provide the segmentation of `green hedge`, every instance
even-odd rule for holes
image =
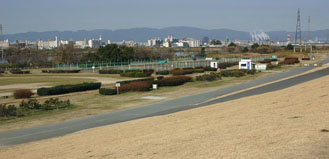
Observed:
[[[171,73],[168,71],[159,71],[155,73],[158,75],[167,75]]]
[[[217,69],[216,68],[208,67],[210,66],[206,67],[203,69],[206,71],[217,71]]]
[[[120,76],[125,77],[147,77],[151,76],[151,73],[136,72],[124,72],[120,74]]]
[[[221,79],[221,75],[222,74],[218,73],[211,72],[210,74],[206,74],[198,76],[196,76],[196,80],[199,81],[213,81]]]
[[[99,74],[120,74],[124,71],[121,70],[99,70]]]
[[[192,81],[192,78],[188,76],[175,76],[171,77],[167,77],[160,80],[155,81],[154,83],[158,85],[159,87],[162,86],[176,86],[184,84],[184,83]]]
[[[37,94],[40,96],[55,95],[68,93],[84,91],[91,90],[99,89],[101,87],[101,83],[81,83],[83,84],[69,85],[61,85],[49,88],[40,88],[37,90]]]
[[[193,72],[196,73],[204,73],[206,71],[203,69],[194,69]]]
[[[78,73],[82,70],[42,70],[42,73]]]
[[[30,71],[14,70],[10,70],[11,73],[14,74],[30,74]]]
[[[99,91],[100,94],[105,95],[113,95],[117,94],[117,90],[113,88],[100,88]]]

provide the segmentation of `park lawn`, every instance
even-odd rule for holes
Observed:
[[[92,79],[75,78],[59,77],[53,77],[35,76],[28,76],[26,77],[14,77],[0,78],[0,86],[11,85],[18,84],[22,84],[41,83],[47,83],[47,85],[52,86],[68,84],[76,84],[86,82],[96,82],[96,80]]]
[[[130,92],[117,95],[108,96],[100,95],[97,90],[59,95],[42,97],[37,97],[38,100],[42,101],[48,98],[52,98],[57,97],[62,100],[70,99],[71,103],[75,105],[75,109],[57,111],[24,117],[11,120],[6,120],[0,121],[0,132],[23,128],[28,128],[41,125],[77,119],[88,116],[106,113],[113,111],[125,109],[144,105],[185,96],[197,94],[209,91],[216,90],[220,88],[242,83],[273,74],[274,73],[266,73],[262,72],[254,75],[248,75],[240,78],[230,77],[225,77],[221,80],[209,82],[205,81],[199,81],[189,82],[181,86],[169,87],[161,87],[157,90],[146,92]],[[142,99],[142,97],[151,96],[164,97],[164,99],[148,100],[150,99]],[[11,99],[9,103],[18,104],[21,100]],[[293,67],[284,67],[282,71],[286,71],[286,69],[290,69]],[[114,84],[109,84],[104,87],[114,87]],[[190,76],[194,77],[201,74],[194,74]]]

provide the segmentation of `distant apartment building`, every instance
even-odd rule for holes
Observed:
[[[181,42],[183,42],[187,43],[189,46],[190,47],[200,47],[201,45],[201,41],[200,40],[190,39],[186,39]]]
[[[9,41],[7,40],[9,39],[2,41],[0,41],[0,48],[7,49],[10,45]]]
[[[37,48],[40,49],[53,49],[58,47],[59,45],[58,38],[56,35],[55,40],[56,41],[47,40],[49,41],[43,41],[41,40],[37,41]]]
[[[148,40],[148,46],[151,47],[155,47],[153,46],[160,47],[162,45],[164,41],[159,38],[155,38],[155,39]]]
[[[91,48],[100,48],[102,45],[102,39],[100,35],[99,39],[92,39],[88,41],[88,47]]]
[[[172,36],[168,36],[167,39],[166,37],[164,41],[166,42],[175,43],[179,42],[179,39]]]
[[[87,39],[86,39],[82,41],[77,41],[75,42],[74,47],[77,48],[83,49],[89,47],[89,43]]]

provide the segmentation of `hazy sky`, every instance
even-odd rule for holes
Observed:
[[[207,29],[216,29],[225,28],[246,31],[262,30],[267,31],[280,30],[295,31],[297,8],[301,8],[302,18],[302,29],[307,30],[307,16],[311,16],[312,22],[312,30],[325,29],[329,29],[329,0],[160,0],[58,0],[0,0],[0,24],[3,24],[5,34],[25,32],[31,31],[78,30],[107,29],[123,29],[139,27],[143,27],[162,28],[170,26],[186,26],[197,27]]]

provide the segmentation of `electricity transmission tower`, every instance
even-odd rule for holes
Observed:
[[[300,10],[298,7],[297,18],[296,32],[295,39],[295,44],[297,44],[301,45],[302,43],[301,27],[300,13]]]

